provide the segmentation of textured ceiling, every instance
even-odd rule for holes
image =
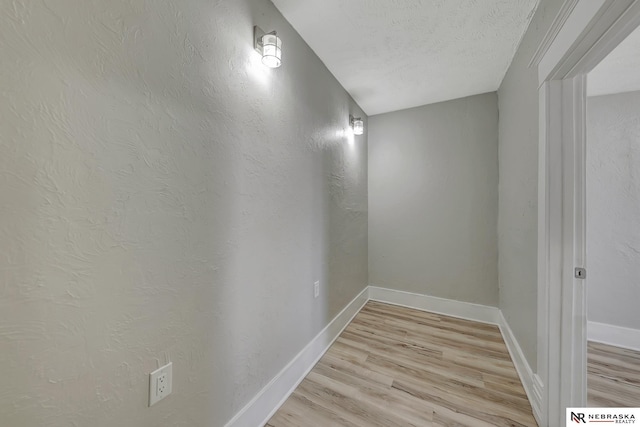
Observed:
[[[640,27],[629,36],[600,63],[588,76],[588,94],[591,96],[619,93],[640,90]]]
[[[503,78],[536,6],[537,0],[271,0],[369,116],[377,114],[497,90]],[[286,55],[286,39],[283,43],[283,56]]]

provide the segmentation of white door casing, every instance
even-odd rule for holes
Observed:
[[[538,216],[538,357],[537,375],[541,383],[541,426],[565,426],[565,407],[586,407],[586,280],[573,277],[575,267],[585,267],[585,225],[586,203],[585,195],[586,111],[586,74],[590,71],[640,24],[640,0],[566,0],[530,64],[538,68],[540,118]]]

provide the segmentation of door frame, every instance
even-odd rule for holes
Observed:
[[[640,25],[640,0],[566,0],[531,61],[530,66],[537,67],[539,88],[538,244],[538,309],[537,374],[538,421],[543,426],[565,426],[565,407],[586,407],[586,280],[574,278],[574,268],[586,268],[585,216],[586,212],[585,176],[586,160],[586,75],[623,40]]]

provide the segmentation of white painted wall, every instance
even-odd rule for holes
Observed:
[[[363,113],[268,0],[106,1],[64,0],[51,2],[21,0],[0,2],[0,340],[0,424],[4,426],[222,426],[280,371],[367,283],[367,138],[348,136],[348,115]],[[265,70],[251,44],[254,23],[269,31],[276,28],[284,41],[283,68]],[[173,360],[173,395],[152,408],[147,408],[148,373],[156,368],[157,361]],[[321,298],[313,300],[312,285],[317,278],[322,281]]]
[[[497,131],[498,127],[496,92],[370,117],[369,149],[369,282],[376,286],[444,298],[495,306],[498,302],[497,253]]]
[[[640,300],[640,91],[621,94],[592,97],[588,98],[587,157],[587,217],[588,319],[595,322],[640,330],[640,312],[637,307]]]
[[[531,366],[536,367],[537,317],[537,235],[538,128],[539,124],[538,79],[536,67],[527,66],[562,5],[563,0],[541,0],[538,8],[498,91],[499,107],[499,211],[498,230],[500,297],[499,306]]]

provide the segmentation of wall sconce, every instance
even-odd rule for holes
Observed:
[[[364,132],[364,123],[362,119],[360,118],[354,118],[354,117],[350,115],[350,125],[352,128],[355,135],[362,135]]]
[[[276,35],[276,31],[266,33],[257,26],[254,26],[254,49],[262,55],[262,63],[268,67],[273,68],[279,68],[282,62],[281,58],[282,56],[282,40]]]

